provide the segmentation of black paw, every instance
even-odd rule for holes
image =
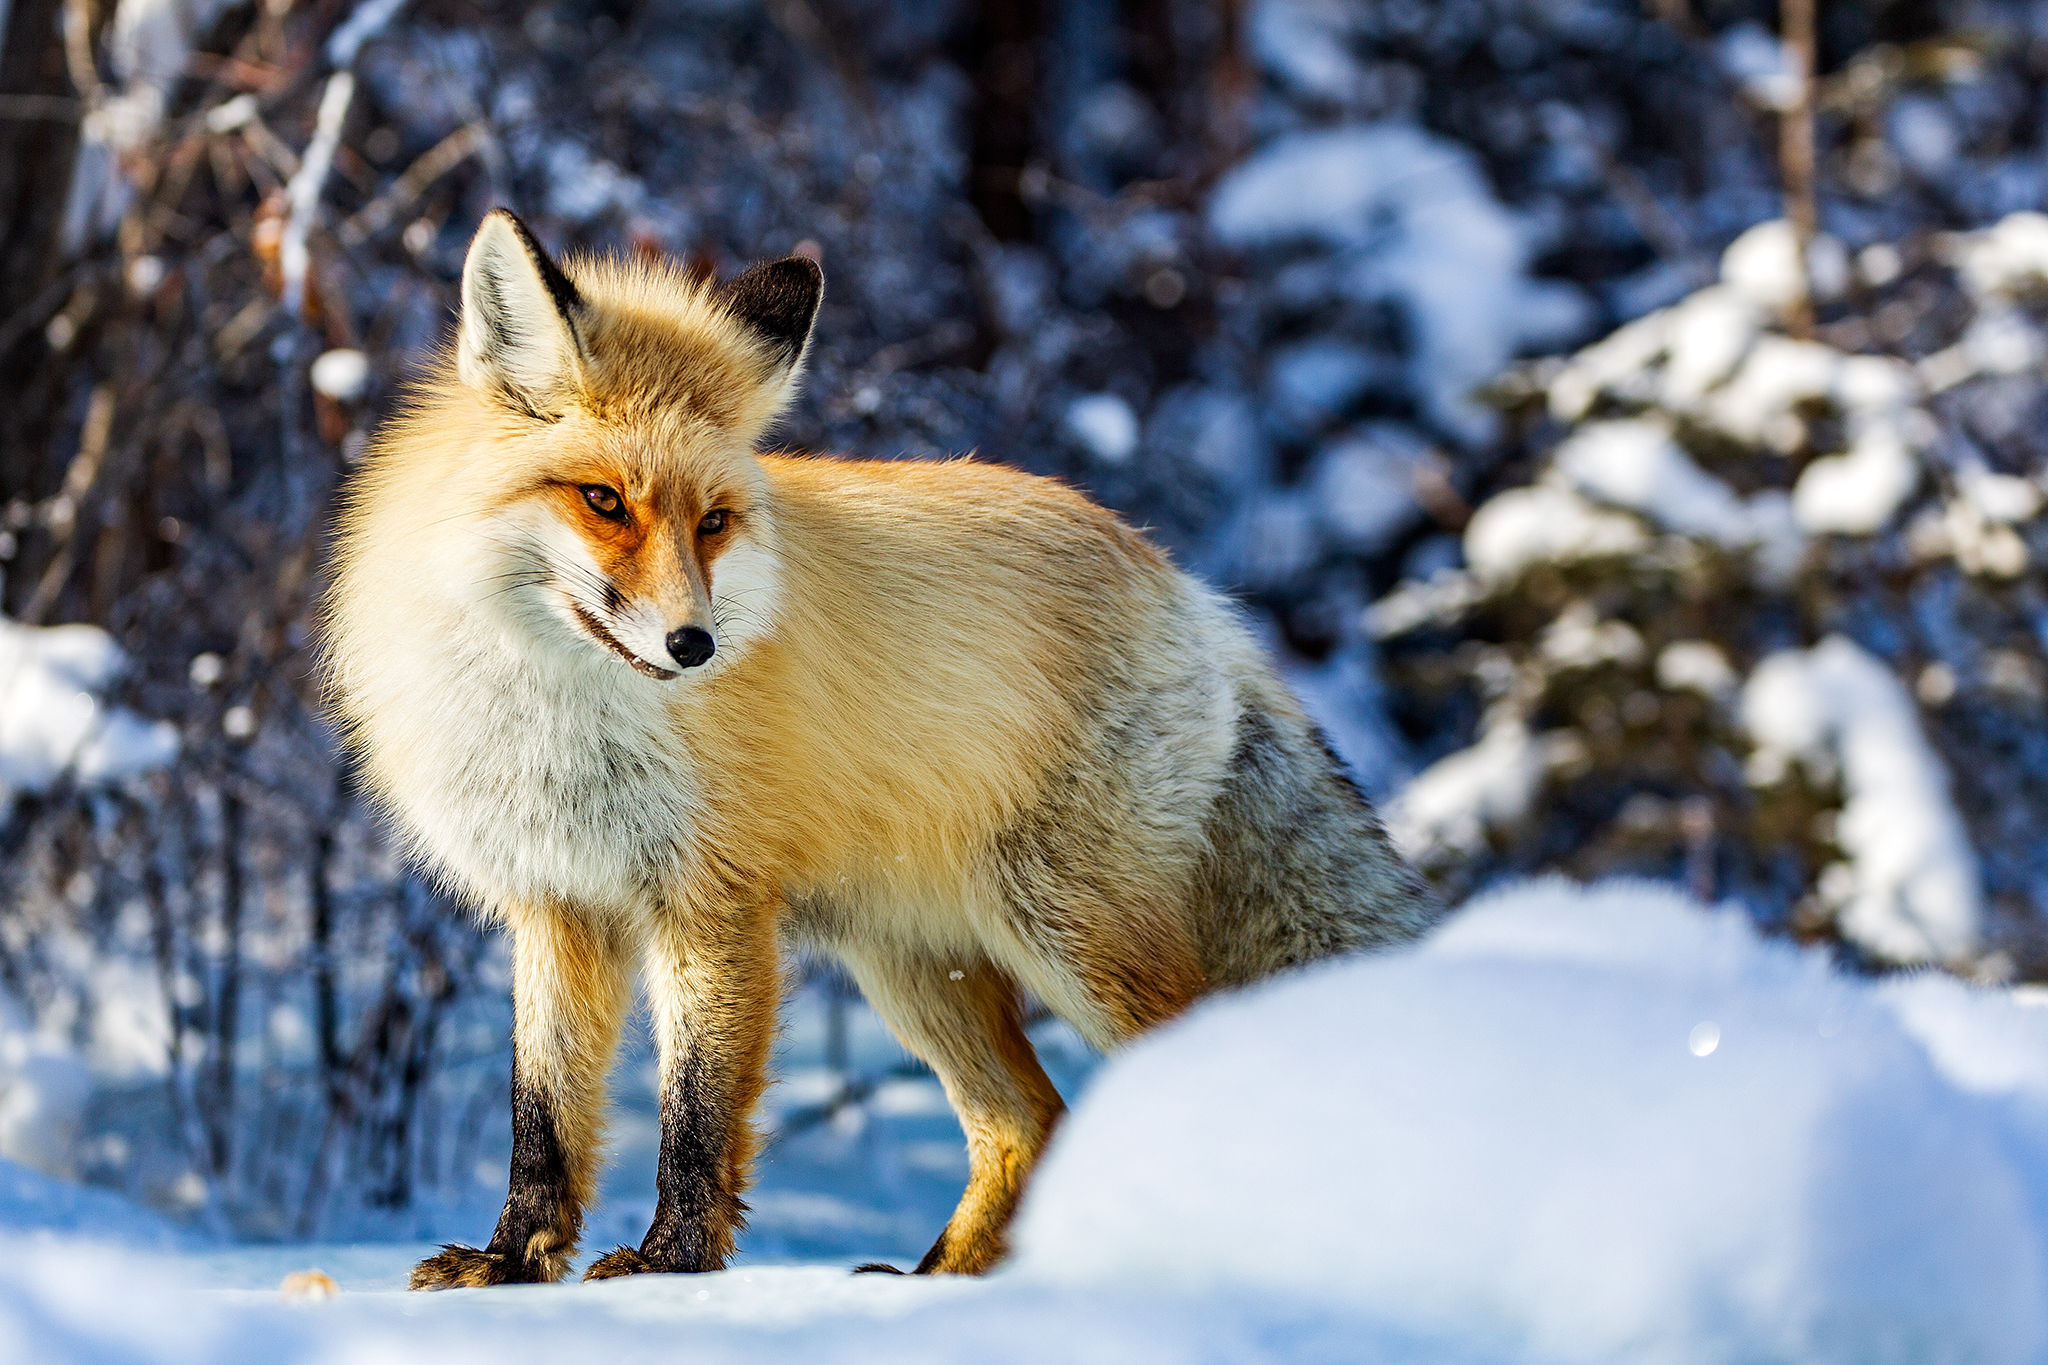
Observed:
[[[585,1270],[582,1277],[584,1281],[595,1281],[653,1272],[655,1268],[649,1264],[639,1250],[622,1245],[600,1257]]]
[[[881,1274],[902,1275],[906,1273],[896,1266],[880,1262],[867,1262],[854,1267],[852,1274]]]
[[[520,1273],[524,1269],[504,1255],[459,1244],[445,1244],[439,1252],[418,1263],[410,1275],[409,1288],[415,1291],[483,1287],[528,1281],[533,1277]]]

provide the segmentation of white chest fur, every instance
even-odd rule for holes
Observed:
[[[594,908],[623,906],[686,873],[697,806],[697,786],[670,716],[670,690],[593,649],[562,650],[493,624],[477,623],[398,651],[413,656],[400,675],[411,677],[368,728],[372,763],[422,855],[490,908],[518,902],[568,902]]]

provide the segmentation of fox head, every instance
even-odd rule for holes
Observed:
[[[465,441],[490,470],[474,500],[488,533],[491,596],[524,606],[529,626],[561,646],[604,651],[651,680],[669,682],[691,672],[714,672],[768,626],[777,567],[774,514],[754,447],[794,390],[823,290],[822,272],[800,256],[756,266],[719,287],[663,263],[613,259],[571,260],[558,267],[514,214],[498,209],[483,220],[465,259],[450,397],[482,428]]]

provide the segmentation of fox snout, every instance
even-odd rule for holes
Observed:
[[[709,661],[716,652],[716,643],[712,634],[704,628],[692,625],[683,627],[668,633],[664,643],[671,658],[684,670],[693,669]]]

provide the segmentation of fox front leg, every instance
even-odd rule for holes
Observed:
[[[483,1249],[452,1243],[414,1268],[409,1287],[418,1290],[554,1281],[566,1274],[580,1237],[584,1208],[591,1198],[598,1164],[605,1083],[629,997],[625,944],[612,928],[569,912],[541,909],[512,916],[514,1009],[513,1148],[507,1201],[491,1240]]]
[[[750,1118],[763,1090],[780,986],[772,910],[764,907],[711,918],[698,912],[666,920],[657,927],[646,953],[647,984],[659,1049],[661,1082],[661,1134],[655,1218],[639,1248],[620,1247],[591,1264],[584,1278],[601,1279],[646,1272],[698,1272],[722,1269],[730,1257],[747,1208],[743,1200],[757,1137]]]

